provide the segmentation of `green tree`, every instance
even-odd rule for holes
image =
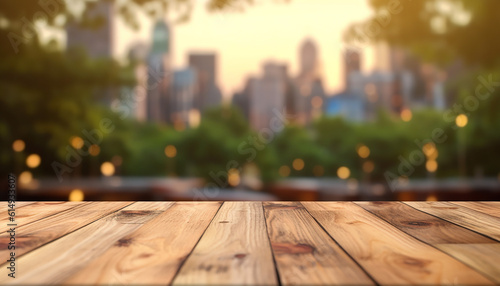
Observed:
[[[369,4],[373,9],[373,15],[365,21],[353,25],[346,31],[346,40],[352,44],[380,42],[385,42],[391,45],[405,47],[415,51],[426,59],[445,64],[454,59],[460,58],[471,66],[479,65],[485,68],[497,67],[500,63],[500,58],[497,52],[500,48],[500,31],[491,28],[498,26],[498,12],[500,8],[500,2],[495,0],[472,1],[468,0],[423,0],[417,1],[395,0],[370,0]]]

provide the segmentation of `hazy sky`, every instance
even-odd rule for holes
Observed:
[[[287,63],[292,76],[295,76],[298,70],[298,49],[301,42],[307,37],[314,39],[318,45],[325,87],[328,92],[338,91],[343,87],[342,62],[342,52],[345,47],[342,41],[342,33],[350,23],[360,21],[367,18],[371,12],[366,0],[291,0],[288,4],[274,1],[258,1],[243,12],[230,12],[208,13],[205,7],[206,0],[200,0],[193,13],[189,23],[171,24],[173,63],[175,68],[186,67],[188,51],[215,51],[218,55],[218,81],[226,97],[242,88],[248,75],[260,75],[262,61],[273,60]],[[151,32],[151,20],[142,15],[141,28],[139,32],[131,32],[119,20],[116,26],[117,36],[116,54],[125,55],[131,43],[140,39],[147,42]],[[367,55],[363,66],[368,69],[372,64],[372,56]]]

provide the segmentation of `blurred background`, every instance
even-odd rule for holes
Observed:
[[[0,2],[0,164],[2,185],[6,186],[8,172],[18,176],[18,200],[436,200],[498,200],[500,195],[500,58],[499,1],[495,0],[273,0],[100,0],[19,0]]]

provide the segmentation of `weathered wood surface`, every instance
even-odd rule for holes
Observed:
[[[183,266],[173,284],[185,285],[198,283],[201,279],[205,283],[220,285],[225,284],[232,284],[269,285],[277,283],[277,278],[266,228],[261,202],[226,202],[219,211],[192,253]]]
[[[0,264],[0,284],[128,285],[153,284],[196,285],[205,284],[222,285],[377,285],[487,285],[500,284],[500,203],[494,202],[228,202],[17,202],[16,207],[16,279],[11,278],[7,263]],[[5,262],[10,256],[7,207],[1,206],[0,259]]]
[[[420,211],[409,206],[398,202],[358,202],[357,204],[393,225],[404,232],[409,234],[416,238],[437,248],[490,277],[498,283],[500,283],[500,267],[493,266],[495,261],[500,261],[500,245],[496,241],[478,233]],[[466,202],[463,206],[467,206]]]
[[[337,244],[315,221],[314,219],[300,203],[296,202],[291,203],[283,202],[265,202],[264,206],[269,233],[269,237],[271,242],[282,284],[287,285],[322,284],[331,285],[373,285],[372,281],[366,274]]]
[[[453,223],[480,233],[496,240],[500,242],[500,218],[489,215],[464,206],[446,202],[408,202],[407,204],[417,209]]]
[[[444,284],[485,284],[492,283],[487,278],[463,263],[449,256],[435,248],[401,231],[392,225],[351,202],[330,202],[326,203],[304,202],[305,206],[309,211],[335,240],[380,284],[384,285],[425,284],[429,285]]]

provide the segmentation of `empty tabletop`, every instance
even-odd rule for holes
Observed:
[[[223,284],[234,285],[309,285],[313,284],[336,285],[492,285],[500,283],[500,202],[142,202],[17,202],[14,213],[9,214],[7,204],[1,206],[0,253],[0,284],[42,284],[87,285],[91,284],[136,285],[172,284],[177,285]]]

